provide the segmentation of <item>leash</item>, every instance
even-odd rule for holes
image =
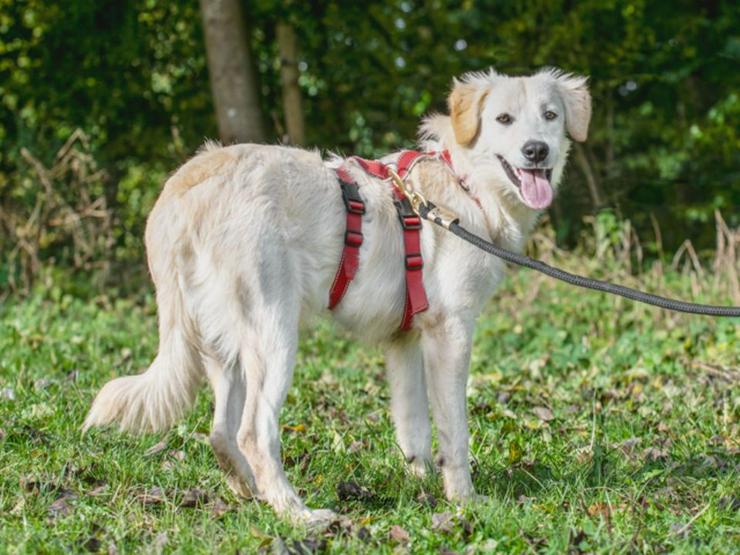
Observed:
[[[411,189],[399,175],[389,168],[389,174],[396,185],[401,188],[410,200],[413,208],[420,217],[441,227],[480,249],[496,256],[510,263],[536,270],[548,276],[578,287],[609,293],[635,301],[673,311],[718,317],[740,317],[740,307],[707,305],[671,299],[641,291],[621,285],[570,273],[527,256],[504,249],[470,232],[460,225],[458,217],[426,200],[420,193]]]

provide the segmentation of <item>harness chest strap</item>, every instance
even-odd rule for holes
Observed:
[[[428,302],[423,283],[423,260],[421,250],[421,218],[413,211],[408,197],[393,183],[394,204],[398,213],[403,232],[406,297],[403,318],[399,329],[405,331],[411,329],[414,315],[427,309]],[[340,167],[336,171],[339,178],[344,202],[347,210],[347,223],[345,237],[345,242],[339,267],[330,291],[329,308],[334,309],[346,292],[350,281],[354,278],[359,264],[359,249],[362,243],[361,220],[365,207],[356,184],[344,168]],[[390,176],[387,166],[379,161],[366,160],[358,157],[352,157],[367,173],[377,178],[387,180]],[[399,157],[397,164],[397,174],[402,177],[408,172],[416,160],[425,154],[415,151],[403,151]],[[449,163],[443,153],[442,158]]]
[[[365,204],[359,193],[358,186],[343,168],[338,168],[336,172],[339,179],[342,195],[346,210],[346,226],[343,249],[339,266],[330,290],[329,309],[333,309],[340,301],[344,295],[350,282],[354,277],[359,266],[359,249],[363,242],[362,227],[362,216],[365,212]]]

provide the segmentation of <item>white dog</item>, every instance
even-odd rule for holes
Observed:
[[[313,524],[333,517],[330,510],[308,510],[286,478],[280,458],[279,413],[292,379],[300,324],[327,312],[328,294],[342,254],[346,214],[335,171],[317,153],[279,146],[237,145],[224,148],[208,145],[168,180],[147,222],[146,237],[149,266],[158,293],[160,349],[149,369],[141,375],[116,378],[101,389],[84,424],[85,428],[117,422],[128,431],[164,430],[185,413],[193,401],[205,373],[216,395],[211,444],[233,491],[267,501],[278,513]],[[332,316],[361,339],[384,345],[397,440],[414,474],[423,474],[432,461],[429,403],[439,436],[438,458],[448,499],[460,502],[475,498],[469,467],[466,388],[474,322],[504,274],[504,263],[428,222],[422,227],[423,277],[430,308],[416,316],[410,332],[397,331],[404,309],[405,290],[402,235],[388,184],[368,175],[351,160],[343,164],[357,182],[366,206],[359,270]],[[546,69],[529,77],[510,77],[490,72],[467,74],[455,82],[448,100],[450,115],[432,115],[421,124],[422,148],[450,153],[452,172],[439,157],[421,160],[408,175],[409,184],[433,202],[457,214],[466,228],[509,249],[522,250],[539,213],[553,200],[570,147],[566,132],[576,141],[586,140],[592,105],[585,78]]]

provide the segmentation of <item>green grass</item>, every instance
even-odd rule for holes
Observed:
[[[333,508],[348,518],[343,524],[319,535],[279,520],[266,505],[236,499],[228,490],[205,438],[209,431],[212,397],[205,388],[189,416],[166,434],[135,437],[104,429],[82,436],[78,430],[94,394],[111,377],[138,372],[147,366],[157,346],[155,313],[152,299],[82,301],[51,293],[3,302],[0,320],[0,552],[20,553],[73,551],[250,553],[284,546],[292,552],[534,553],[637,552],[731,553],[740,545],[740,499],[738,443],[740,321],[671,315],[595,293],[586,293],[522,272],[513,275],[480,318],[473,359],[469,403],[474,482],[488,502],[460,509],[444,502],[438,475],[419,482],[406,474],[389,419],[382,357],[377,350],[357,346],[325,323],[303,338],[295,380],[282,415],[283,455],[290,478],[311,506]],[[647,285],[688,299],[692,280],[670,272],[661,283],[651,272],[640,277]],[[436,528],[434,514],[452,512],[452,522]],[[728,303],[728,297],[709,291],[698,299]],[[195,487],[207,497],[193,507],[187,500]],[[390,528],[402,526],[410,539],[392,539]],[[596,273],[602,262],[590,261],[584,271]],[[146,453],[161,440],[167,448]]]

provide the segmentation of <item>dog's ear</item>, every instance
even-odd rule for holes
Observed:
[[[570,74],[558,73],[554,75],[559,90],[565,105],[566,114],[566,128],[571,137],[576,141],[581,142],[587,140],[589,124],[591,117],[592,107],[591,96],[589,92],[587,84],[589,78]]]
[[[479,84],[462,82],[455,79],[453,83],[453,89],[448,98],[448,104],[452,125],[457,142],[463,146],[468,146],[475,140],[480,128],[480,119],[483,102],[489,92],[487,88]]]

